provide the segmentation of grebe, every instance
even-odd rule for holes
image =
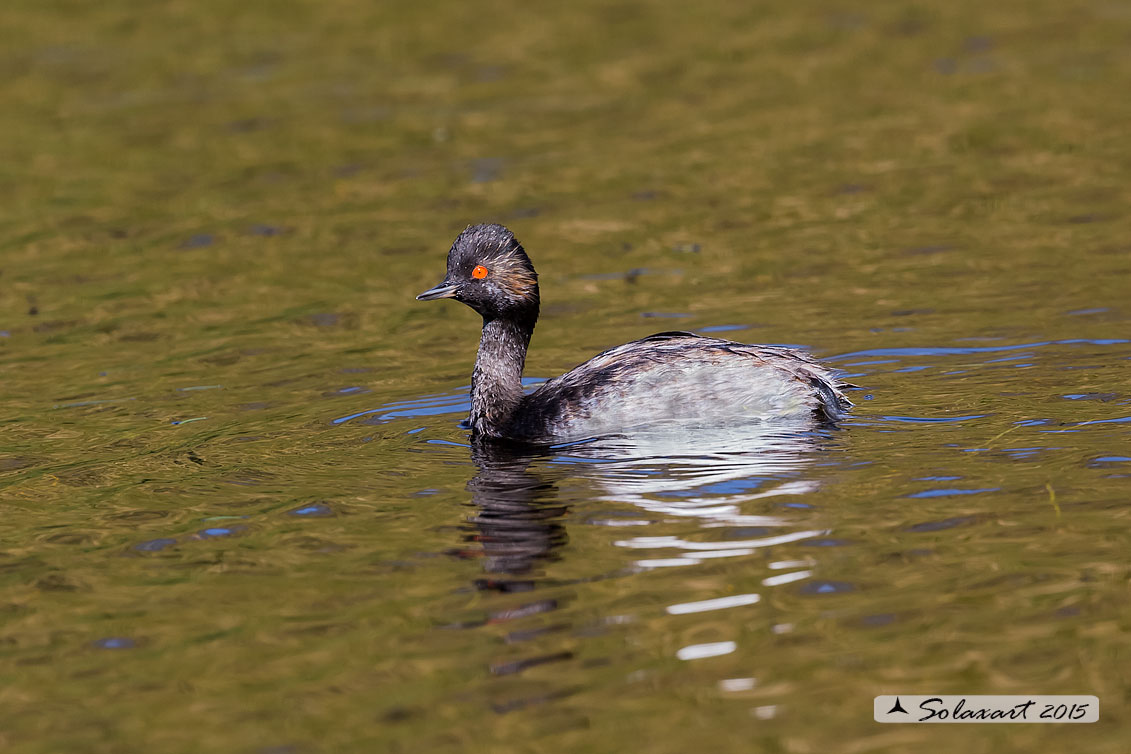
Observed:
[[[536,271],[520,243],[508,229],[495,223],[469,226],[456,239],[448,254],[446,275],[441,283],[417,296],[418,301],[451,298],[468,305],[483,317],[482,333],[472,377],[470,422],[473,437],[548,443],[603,436],[652,425],[750,422],[795,424],[816,418],[836,421],[853,405],[841,390],[847,385],[807,354],[791,348],[745,344],[683,332],[664,332],[611,348],[524,396],[521,379],[528,347],[539,313],[539,290]]]

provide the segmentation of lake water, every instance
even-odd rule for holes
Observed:
[[[298,3],[49,4],[15,0],[0,11],[0,542],[0,747],[16,752],[686,752],[1125,751],[1130,676],[1131,294],[1131,9],[1120,1],[920,5],[575,3],[569,5]],[[506,222],[540,269],[544,310],[526,370],[531,382],[557,375],[606,347],[660,330],[685,329],[750,342],[802,345],[851,376],[857,408],[842,427],[793,433],[719,433],[687,443],[650,435],[523,453],[471,448],[462,428],[479,318],[454,302],[417,303],[412,296],[440,280],[449,243],[468,222]],[[872,722],[872,697],[889,693],[1098,695],[1099,724],[902,727]]]

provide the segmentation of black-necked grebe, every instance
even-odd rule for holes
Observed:
[[[528,346],[539,314],[539,290],[535,268],[514,235],[502,225],[485,224],[470,226],[458,236],[448,254],[446,276],[441,283],[416,297],[420,300],[455,298],[483,316],[483,328],[472,380],[470,422],[474,436],[534,442],[557,442],[613,434],[650,425],[746,421],[792,423],[817,417],[835,421],[852,405],[832,372],[804,353],[790,348],[749,345],[682,332],[660,333],[612,348],[524,396],[521,378]]]

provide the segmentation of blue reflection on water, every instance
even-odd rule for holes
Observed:
[[[927,490],[907,495],[907,497],[916,498],[929,498],[962,495],[976,494],[988,492],[998,491],[1002,488],[982,488],[978,489],[937,489]]]
[[[399,418],[421,417],[470,411],[470,401],[466,393],[451,396],[435,396],[425,399],[388,404],[384,406],[359,412],[333,419],[331,423],[336,425],[365,416],[374,415],[373,422],[384,422]]]
[[[96,640],[91,644],[95,647],[105,649],[128,649],[136,647],[136,643],[133,639],[126,637],[108,637]]]
[[[743,330],[748,329],[748,325],[732,324],[734,325],[721,325],[698,328],[697,331],[705,333],[720,332]]]
[[[910,347],[869,349],[826,357],[830,361],[838,361],[852,358],[865,357],[907,356],[967,355],[1028,349],[1053,345],[1110,345],[1131,343],[1129,339],[1067,339],[1063,340],[1045,341],[1011,345],[972,347]]]
[[[702,485],[690,490],[671,490],[657,493],[658,496],[672,498],[699,497],[706,495],[733,495],[761,488],[768,481],[764,478],[751,477],[735,479],[711,484]]]
[[[855,585],[847,582],[837,581],[822,580],[820,581],[810,581],[802,585],[798,590],[801,594],[816,594],[821,595],[850,592],[856,589]]]
[[[291,515],[311,517],[316,517],[329,516],[333,514],[332,508],[324,504],[318,503],[294,509],[288,512]]]
[[[464,385],[450,392],[433,394],[410,400],[389,403],[381,406],[332,419],[330,424],[337,425],[362,417],[370,416],[366,423],[383,423],[399,418],[410,418],[469,412],[471,407],[469,394],[470,386]],[[539,378],[523,378],[522,385],[528,392],[546,380]]]
[[[984,415],[970,415],[955,417],[920,417],[898,416],[882,416],[881,419],[889,421],[912,423],[948,423],[965,421],[975,419],[988,418],[990,414]]]

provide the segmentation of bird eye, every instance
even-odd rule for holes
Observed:
[[[476,279],[482,279],[488,276],[488,269],[481,265],[477,265],[472,271],[472,277]]]

